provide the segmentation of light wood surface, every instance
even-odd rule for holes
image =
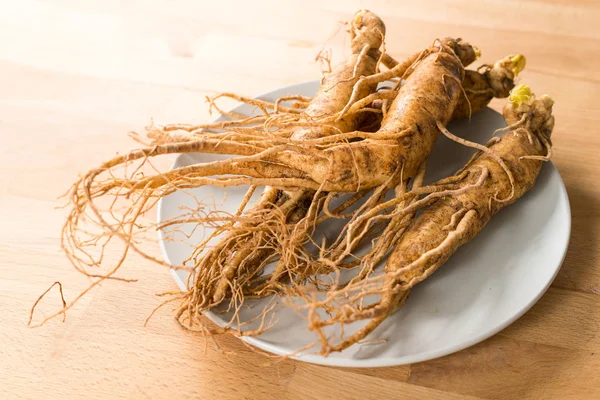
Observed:
[[[600,398],[600,188],[598,182],[600,143],[600,4],[591,1],[543,0],[514,1],[498,0],[410,1],[268,1],[38,1],[0,1],[0,221],[0,311],[0,397],[4,399],[169,399],[174,398],[235,399],[375,398],[432,399],[589,399]],[[563,177],[572,203],[573,221],[571,244],[563,267],[549,291],[525,316],[497,335],[467,350],[433,361],[394,368],[372,369],[337,369],[286,361],[274,365],[230,336],[221,340],[226,356],[194,334],[180,330],[168,308],[160,311],[144,329],[143,322],[160,300],[153,294],[177,289],[167,270],[133,257],[122,274],[140,279],[137,283],[108,282],[82,299],[62,324],[59,318],[38,329],[26,328],[29,310],[35,298],[57,279],[63,283],[67,297],[75,296],[89,282],[71,268],[59,249],[59,233],[64,217],[58,198],[79,174],[116,153],[135,147],[125,133],[141,129],[152,119],[162,123],[207,121],[205,95],[220,91],[232,91],[252,96],[280,86],[317,78],[319,73],[313,58],[322,47],[332,47],[338,61],[344,53],[344,36],[339,23],[364,6],[383,16],[388,28],[388,50],[399,59],[428,45],[437,36],[462,36],[483,49],[482,62],[490,62],[510,52],[524,52],[529,62],[522,79],[556,99],[555,163]],[[37,319],[61,306],[58,293],[52,293],[41,305]]]

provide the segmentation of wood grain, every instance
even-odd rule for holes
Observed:
[[[482,399],[591,399],[600,397],[600,196],[599,172],[600,72],[600,3],[582,0],[472,1],[465,0],[404,2],[374,1],[216,1],[39,1],[0,2],[0,156],[0,308],[3,312],[0,334],[0,397],[32,399],[96,398],[151,399],[183,398],[238,399],[372,398],[439,399],[477,398]],[[30,307],[37,296],[59,278],[71,298],[89,283],[69,266],[59,249],[58,235],[64,216],[58,199],[78,174],[106,158],[134,146],[125,133],[141,129],[153,119],[160,122],[195,122],[208,120],[204,97],[217,91],[235,91],[249,96],[319,76],[314,57],[322,47],[331,47],[337,61],[347,52],[341,24],[357,9],[366,6],[382,16],[388,28],[388,50],[397,58],[405,57],[441,36],[462,36],[483,49],[482,62],[490,62],[510,52],[524,52],[529,62],[522,79],[556,98],[555,163],[563,176],[573,208],[572,240],[563,267],[549,291],[524,317],[491,339],[455,354],[428,362],[393,368],[371,369],[328,368],[291,361],[275,362],[248,349],[232,336],[220,339],[225,355],[196,335],[179,329],[167,308],[159,312],[144,329],[143,322],[160,300],[155,293],[177,289],[168,272],[134,257],[126,264],[123,275],[140,279],[136,284],[106,283],[86,296],[71,310],[65,323],[55,320],[38,329],[26,328]],[[41,305],[37,319],[61,306],[55,291]]]

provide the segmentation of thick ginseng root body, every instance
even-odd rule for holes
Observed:
[[[380,128],[376,133],[354,132],[334,135],[325,139],[341,140],[324,146],[307,147],[290,144],[274,147],[254,156],[243,157],[203,164],[197,164],[173,170],[164,174],[151,176],[133,181],[117,181],[111,184],[134,191],[159,189],[166,186],[195,187],[209,184],[223,187],[247,184],[302,188],[332,192],[355,192],[389,183],[402,172],[404,177],[414,176],[419,166],[428,157],[440,132],[438,123],[444,125],[449,122],[462,91],[461,83],[464,71],[460,60],[452,48],[437,40],[428,55],[421,60],[403,85],[383,120]],[[226,178],[209,178],[215,175],[230,175]],[[461,42],[455,43],[456,47],[468,46]]]
[[[427,196],[421,200],[426,206],[418,216],[410,223],[393,249],[387,261],[384,276],[376,278],[381,282],[381,300],[369,309],[339,313],[326,323],[318,322],[313,328],[325,325],[335,320],[346,323],[369,318],[368,324],[356,333],[336,344],[324,343],[323,352],[340,351],[361,340],[369,334],[403,303],[411,287],[425,279],[451,257],[458,248],[475,237],[498,211],[517,200],[533,187],[542,165],[550,150],[550,136],[555,121],[551,114],[552,100],[546,95],[535,101],[528,88],[519,87],[503,111],[506,122],[516,128],[490,144],[481,155],[469,163],[460,173],[467,175],[462,185],[465,190],[455,190],[444,196],[431,196],[431,201],[427,201]]]
[[[523,55],[518,54],[514,56],[510,55],[497,61],[493,66],[487,65],[480,66],[477,70],[465,69],[465,75],[462,82],[462,85],[465,95],[460,97],[452,116],[452,121],[468,119],[473,115],[487,107],[490,102],[493,98],[506,98],[515,85],[515,79],[521,71],[525,68],[526,60]],[[383,109],[384,100],[379,100],[370,105],[377,109]]]
[[[310,191],[303,193],[285,191],[272,187],[266,187],[261,201],[247,214],[260,214],[262,218],[254,226],[265,225],[265,229],[256,234],[240,238],[240,232],[248,230],[248,224],[240,224],[232,228],[199,262],[197,269],[209,269],[208,263],[222,265],[222,275],[220,279],[209,279],[199,270],[196,276],[196,283],[206,298],[212,298],[215,304],[222,300],[230,288],[236,284],[235,278],[248,270],[251,275],[256,274],[263,261],[274,252],[264,244],[272,240],[267,229],[268,224],[279,223],[282,215],[286,223],[293,223],[304,217],[308,209],[306,198],[313,198],[314,192]],[[377,73],[377,63],[381,53],[379,49],[383,43],[385,28],[383,21],[370,11],[362,10],[356,13],[351,23],[352,49],[353,53],[323,78],[318,92],[309,102],[305,111],[306,115],[312,118],[338,114],[350,99],[355,84],[363,76],[369,76]],[[352,113],[328,124],[306,127],[299,127],[289,136],[293,140],[317,139],[338,133],[349,132],[359,129],[366,113]],[[362,87],[358,95],[360,99],[375,91],[376,83]],[[274,209],[278,215],[271,215],[267,211]],[[220,260],[224,255],[226,260]],[[241,271],[242,266],[246,271]]]
[[[391,254],[387,263],[386,271],[395,273],[407,269],[399,276],[402,282],[408,284],[433,271],[446,261],[459,247],[473,238],[498,211],[517,200],[533,187],[543,164],[537,157],[545,157],[554,120],[551,114],[552,102],[549,97],[542,97],[531,105],[526,105],[531,115],[516,113],[513,105],[509,104],[505,110],[505,119],[515,124],[525,115],[531,123],[529,129],[523,127],[507,133],[489,147],[490,152],[496,155],[483,154],[468,165],[465,170],[469,175],[467,182],[473,183],[481,171],[488,171],[488,176],[482,184],[456,196],[439,199],[423,211],[409,226]],[[507,177],[507,172],[497,161],[495,156],[500,157],[515,181],[512,185]],[[419,268],[407,267],[418,264]],[[452,240],[448,240],[448,236],[452,236]],[[528,158],[535,155],[536,159]]]

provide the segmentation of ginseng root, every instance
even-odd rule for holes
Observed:
[[[485,147],[481,146],[478,156],[470,161],[457,175],[466,175],[461,185],[454,190],[428,195],[416,202],[422,205],[422,213],[412,220],[392,250],[386,264],[385,275],[371,276],[328,294],[324,302],[309,304],[308,308],[328,304],[327,311],[332,312],[331,304],[339,302],[339,306],[328,320],[320,320],[317,316],[310,322],[311,329],[321,331],[326,325],[351,323],[360,320],[369,320],[364,328],[337,343],[331,343],[327,340],[322,340],[322,353],[327,354],[334,351],[340,351],[362,340],[378,326],[403,303],[410,288],[427,278],[445,262],[461,246],[475,237],[498,211],[517,200],[533,187],[542,165],[549,155],[551,144],[550,137],[554,124],[552,113],[552,99],[546,95],[536,99],[527,86],[520,86],[514,89],[503,112],[505,120],[512,130]],[[362,299],[368,294],[380,295],[380,300],[366,307],[361,307]],[[410,205],[397,214],[413,212]],[[403,199],[395,199],[390,206]]]
[[[266,244],[272,239],[269,234],[269,225],[274,223],[278,224],[282,218],[285,223],[294,223],[306,215],[310,201],[315,193],[311,191],[285,191],[272,187],[267,187],[259,203],[246,213],[247,221],[253,221],[252,215],[261,215],[257,224],[247,222],[233,226],[216,245],[203,255],[195,266],[196,272],[194,285],[198,287],[196,291],[218,304],[229,291],[234,292],[238,283],[236,278],[245,272],[252,277],[261,269],[264,260],[270,257],[273,253]],[[309,101],[305,111],[307,115],[316,118],[326,115],[337,115],[349,100],[354,86],[360,77],[372,75],[378,72],[377,65],[381,54],[379,50],[383,43],[385,31],[385,25],[377,16],[365,9],[356,13],[351,23],[352,50],[353,54],[346,60],[324,75],[318,93]],[[365,113],[354,113],[333,122],[328,126],[297,127],[291,135],[292,139],[298,140],[323,138],[334,134],[354,131],[360,128],[364,119]],[[375,92],[376,83],[365,87],[359,94],[360,99]],[[220,269],[211,268],[211,264],[220,265]],[[251,228],[255,232],[251,235],[246,234]],[[195,253],[201,252],[204,248],[196,248]],[[192,298],[188,301],[197,302],[197,298]],[[213,272],[212,276],[205,275],[209,271]]]

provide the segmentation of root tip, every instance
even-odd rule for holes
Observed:
[[[528,85],[522,84],[515,87],[510,93],[509,97],[509,101],[517,107],[523,104],[531,104],[535,99],[535,95],[531,91]]]
[[[511,61],[514,65],[514,66],[512,70],[515,76],[518,76],[519,73],[522,72],[526,65],[526,58],[522,54],[518,54],[512,58]]]

